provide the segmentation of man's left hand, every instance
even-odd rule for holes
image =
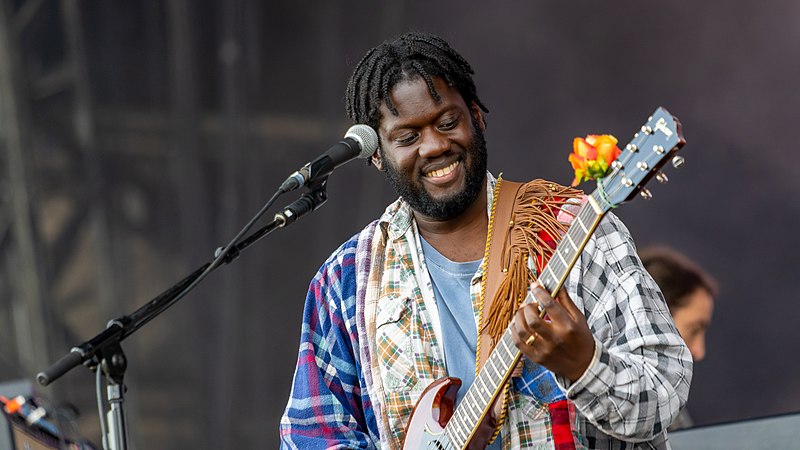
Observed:
[[[533,361],[574,382],[579,379],[588,367],[593,356],[595,342],[584,315],[572,301],[564,288],[560,289],[555,300],[541,285],[535,284],[531,291],[540,306],[548,315],[543,319],[539,319],[539,311],[535,303],[524,304],[517,312],[512,322],[514,342],[523,354]]]

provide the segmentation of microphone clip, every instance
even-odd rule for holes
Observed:
[[[307,180],[311,178],[311,163],[309,162],[304,166],[300,169],[291,174],[281,185],[279,189],[282,193],[287,193],[293,190],[297,189],[305,184]]]
[[[279,227],[284,227],[294,222],[300,217],[321,207],[328,199],[326,188],[329,174],[316,179],[312,179],[309,183],[304,186],[304,192],[298,199],[286,206],[279,212],[275,214],[274,219],[278,224]]]

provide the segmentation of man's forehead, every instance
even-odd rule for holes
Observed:
[[[432,86],[428,86],[427,82],[420,76],[401,80],[390,89],[388,98],[383,98],[379,105],[379,126],[383,127],[385,119],[397,118],[404,114],[410,117],[435,112],[430,105],[434,105],[439,109],[449,109],[451,105],[461,106],[464,101],[459,91],[449,85],[442,79],[438,77],[432,77]]]

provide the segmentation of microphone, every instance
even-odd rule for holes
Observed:
[[[280,191],[285,193],[298,188],[329,175],[334,169],[356,157],[364,159],[371,157],[377,149],[379,143],[377,134],[374,129],[369,126],[361,124],[356,124],[349,128],[343,139],[337,143],[320,156],[289,176],[281,185]]]

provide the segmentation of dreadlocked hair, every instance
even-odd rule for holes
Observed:
[[[346,93],[346,111],[352,122],[368,125],[377,130],[380,118],[380,106],[383,102],[393,114],[398,114],[390,96],[390,91],[399,81],[420,76],[426,83],[433,99],[438,102],[442,100],[434,87],[433,78],[438,77],[445,81],[447,85],[456,88],[468,106],[474,101],[484,112],[489,112],[478,97],[472,76],[474,72],[469,63],[444,40],[438,36],[419,32],[409,32],[369,50],[356,66],[347,86]]]

